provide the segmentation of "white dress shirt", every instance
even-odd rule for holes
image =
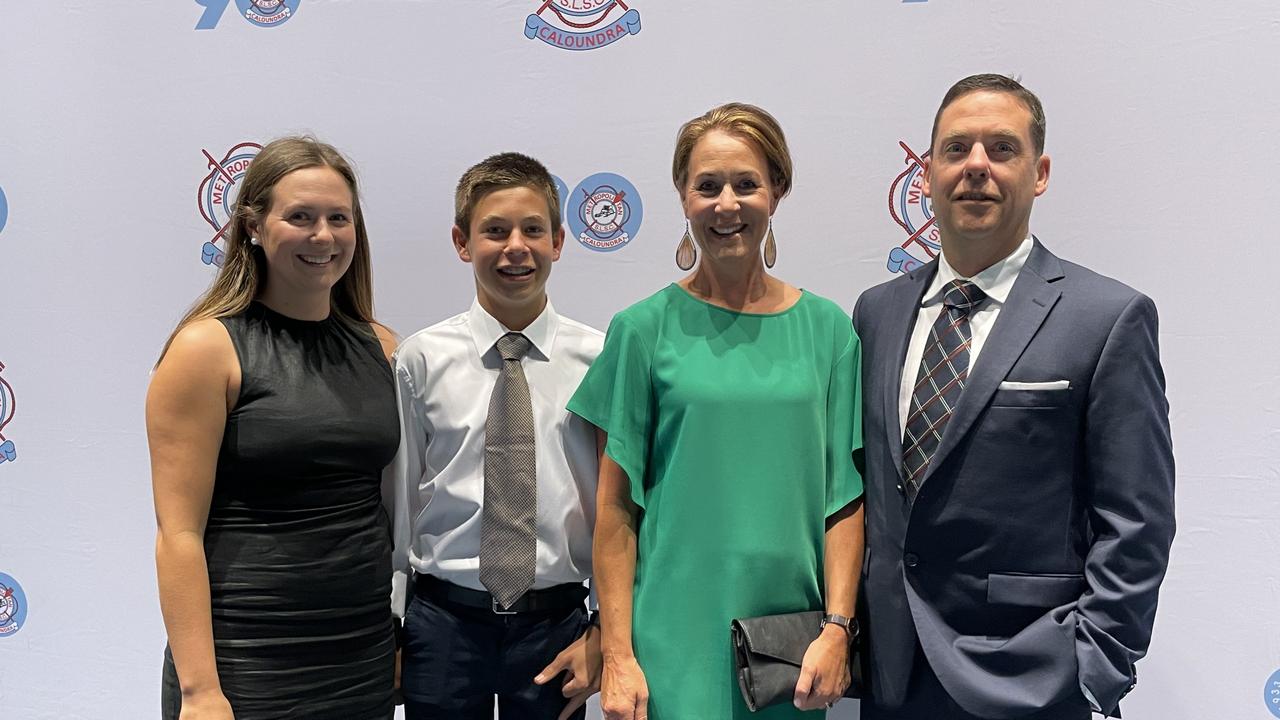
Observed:
[[[901,380],[899,400],[899,437],[904,436],[913,391],[931,328],[942,311],[943,287],[955,279],[970,281],[988,296],[969,316],[971,343],[969,351],[969,368],[971,373],[977,362],[985,341],[1033,247],[1033,239],[1029,236],[1010,254],[969,279],[959,275],[947,261],[944,249],[940,255],[937,271],[925,292],[908,347]]]
[[[490,397],[503,361],[494,344],[508,330],[475,301],[470,310],[425,329],[405,339],[394,355],[402,433],[400,447],[383,483],[388,507],[391,511],[394,541],[393,609],[402,614],[407,580],[411,570],[476,590],[485,590],[478,577],[484,487],[485,428]],[[529,387],[534,421],[537,486],[535,589],[583,581],[591,576],[598,459],[594,428],[564,408],[603,345],[603,333],[557,314],[549,301],[544,310],[523,332],[533,345],[521,362]]]

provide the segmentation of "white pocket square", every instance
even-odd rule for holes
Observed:
[[[1068,389],[1070,385],[1068,380],[1055,380],[1057,381],[1037,382],[1028,382],[1002,381],[999,386],[999,390],[1018,390],[1039,391],[1062,390]]]

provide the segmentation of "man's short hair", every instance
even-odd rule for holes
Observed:
[[[986,73],[972,75],[958,81],[947,91],[935,116],[931,132],[930,147],[932,149],[937,138],[939,119],[946,108],[961,97],[974,92],[985,91],[1011,94],[1022,102],[1031,115],[1030,132],[1037,156],[1044,153],[1046,122],[1043,107],[1038,97],[1024,86],[1015,78],[997,74]]]
[[[532,157],[517,152],[507,152],[491,156],[465,171],[458,183],[455,194],[455,224],[465,236],[469,236],[471,217],[475,207],[483,197],[494,191],[516,187],[527,187],[543,195],[547,202],[550,222],[549,231],[556,231],[562,223],[559,192],[550,173],[544,165]]]

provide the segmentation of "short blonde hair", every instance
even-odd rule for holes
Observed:
[[[757,106],[745,103],[731,102],[714,108],[682,125],[678,133],[672,165],[672,180],[678,192],[683,193],[688,179],[689,162],[694,146],[710,131],[719,130],[752,142],[763,152],[767,161],[771,183],[775,186],[780,197],[784,197],[790,192],[793,182],[793,163],[784,134],[777,120],[768,112]]]

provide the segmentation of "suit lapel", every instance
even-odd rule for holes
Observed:
[[[1034,246],[986,340],[981,353],[970,373],[954,414],[946,428],[940,443],[921,482],[926,483],[935,470],[943,464],[948,453],[955,448],[968,431],[980,413],[988,406],[1000,383],[1004,379],[1036,333],[1062,293],[1051,283],[1063,277],[1060,261],[1033,238]]]
[[[903,471],[903,450],[899,398],[907,349],[925,291],[936,270],[938,261],[936,259],[906,275],[910,281],[894,285],[894,292],[886,301],[888,307],[882,316],[890,319],[885,330],[885,337],[889,339],[888,351],[883,356],[890,365],[881,371],[881,377],[888,379],[883,387],[885,427],[888,436],[887,441],[892,454],[893,464],[900,482],[904,480]]]

